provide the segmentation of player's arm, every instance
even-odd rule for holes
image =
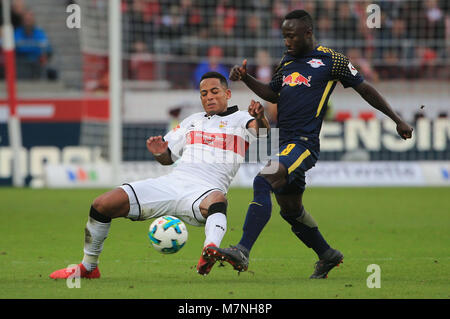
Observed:
[[[370,104],[370,105],[383,113],[393,120],[397,125],[396,129],[400,137],[406,140],[407,139],[412,137],[413,128],[406,123],[399,115],[395,113],[388,103],[374,87],[365,81],[353,88]]]
[[[262,83],[247,73],[247,60],[245,59],[241,66],[236,65],[231,69],[229,77],[230,81],[237,81],[241,80],[257,95],[261,98],[265,100],[273,103],[277,103],[278,99],[278,94],[272,90],[269,84]]]
[[[171,153],[169,148],[168,147],[168,142],[163,140],[162,136],[155,136],[147,139],[146,144],[148,151],[153,154],[155,158],[160,164],[165,165],[170,165],[174,163],[171,157]]]
[[[255,102],[257,101],[252,100],[248,108],[248,113],[256,119],[250,121],[247,125],[248,130],[255,136],[259,136],[259,129],[261,128],[270,129],[270,125],[264,113],[264,109],[260,102]]]

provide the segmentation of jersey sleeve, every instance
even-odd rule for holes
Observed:
[[[363,77],[352,64],[348,58],[344,55],[340,53],[334,52],[332,54],[332,75],[333,79],[339,80],[345,88],[350,87],[354,87],[358,85],[364,81]]]
[[[245,111],[240,111],[239,114],[239,125],[242,130],[243,130],[244,134],[250,143],[253,143],[257,138],[256,136],[252,134],[250,130],[248,128],[249,123],[254,120],[255,120],[255,118]]]
[[[254,116],[253,118],[248,112],[244,111],[239,111],[238,116],[239,116],[238,120],[239,122],[239,126],[244,129],[247,129],[248,123],[252,120],[254,120]]]
[[[280,62],[275,71],[269,84],[270,88],[276,93],[277,93],[281,90],[283,82],[283,76],[281,70],[286,62],[287,62],[286,57],[283,57]]]
[[[283,77],[281,72],[279,69],[272,77],[271,81],[269,84],[270,87],[273,92],[277,93],[281,90],[283,81]]]
[[[171,152],[172,158],[174,161],[182,156],[184,148],[186,144],[186,136],[188,129],[189,125],[193,122],[193,116],[190,116],[185,119],[178,125],[170,131],[164,136],[164,140],[168,142],[168,147]]]

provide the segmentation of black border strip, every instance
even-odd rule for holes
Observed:
[[[187,308],[200,305],[212,307],[212,317],[223,318],[286,318],[302,309],[306,312],[313,314],[319,309],[322,316],[327,315],[331,317],[336,316],[336,309],[347,314],[351,318],[361,318],[361,313],[369,311],[375,316],[383,317],[388,313],[401,317],[416,314],[424,309],[443,310],[448,310],[449,300],[444,299],[320,299],[0,299],[0,306],[5,313],[9,308],[17,314],[23,313],[28,316],[30,307],[37,313],[47,313],[50,308],[59,306],[64,309],[75,308],[83,308],[93,314],[105,315],[105,311],[110,312],[128,314],[130,308],[147,311],[151,305],[156,309],[164,309],[157,311],[169,318],[207,318],[205,314],[195,313],[186,313]],[[245,311],[246,308],[250,310],[248,306],[252,306],[252,311]]]

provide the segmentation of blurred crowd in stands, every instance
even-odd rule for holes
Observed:
[[[122,0],[124,63],[124,74],[126,78],[140,80],[168,80],[173,88],[192,88],[198,85],[199,74],[212,69],[227,75],[231,66],[247,58],[250,72],[267,81],[282,56],[284,48],[280,27],[285,15],[293,9],[303,9],[309,12],[314,20],[314,34],[320,44],[334,49],[347,55],[368,80],[433,78],[449,80],[450,76],[449,54],[450,26],[449,0],[237,0]],[[46,32],[36,24],[34,13],[27,6],[25,0],[12,0],[12,21],[15,33],[18,79],[37,78],[54,79],[58,77],[57,71],[49,67],[48,61],[52,56],[53,50]],[[367,26],[368,15],[367,6],[376,3],[380,9],[380,28],[371,28]],[[4,76],[2,54],[0,54],[0,77]],[[90,0],[93,5],[108,0]],[[77,3],[73,0],[65,0],[66,4]],[[62,28],[60,32],[70,32],[70,30]]]
[[[16,75],[19,80],[26,79],[44,79],[55,80],[57,77],[57,71],[47,66],[52,54],[52,49],[46,32],[36,24],[35,15],[33,11],[28,8],[24,0],[13,0],[11,3],[11,23],[14,29],[14,35],[16,58]],[[3,55],[1,52],[0,65],[0,78],[3,78],[5,73],[4,66]],[[0,29],[3,24],[3,9],[0,1]]]
[[[215,1],[201,0],[122,0],[125,33],[129,35],[129,45],[126,49],[130,54],[131,61],[137,52],[141,57],[143,52],[157,56],[162,54],[173,57],[172,66],[176,70],[193,74],[191,86],[196,86],[197,72],[195,63],[190,63],[190,67],[179,61],[193,60],[197,57],[221,58],[222,65],[211,63],[211,67],[220,72],[246,57],[256,69],[261,56],[268,55],[271,62],[271,68],[275,67],[284,50],[280,26],[284,16],[290,11],[296,9],[304,9],[312,15],[315,22],[315,36],[320,44],[332,48],[349,56],[353,62],[369,80],[408,78],[428,78],[449,79],[450,73],[448,59],[449,54],[450,22],[449,8],[450,4],[449,0],[409,0],[401,1],[393,0],[375,1],[358,0],[354,1],[334,0],[313,1],[309,0],[219,0]],[[368,28],[366,22],[371,12],[366,11],[368,5],[373,4],[380,6],[380,28]],[[177,77],[170,79],[175,85],[184,86],[186,82]],[[151,74],[140,74],[145,78],[150,79],[155,76]],[[205,60],[197,70],[205,70]],[[166,72],[168,78],[173,73],[170,67]],[[130,78],[137,78],[130,67]],[[271,72],[264,71],[263,78]]]

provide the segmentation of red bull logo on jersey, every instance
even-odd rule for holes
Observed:
[[[312,86],[310,84],[310,83],[312,76],[310,76],[306,77],[301,74],[297,72],[295,72],[287,76],[283,76],[283,82],[282,86],[288,85],[292,87],[299,85],[303,85],[302,84],[308,87]]]

